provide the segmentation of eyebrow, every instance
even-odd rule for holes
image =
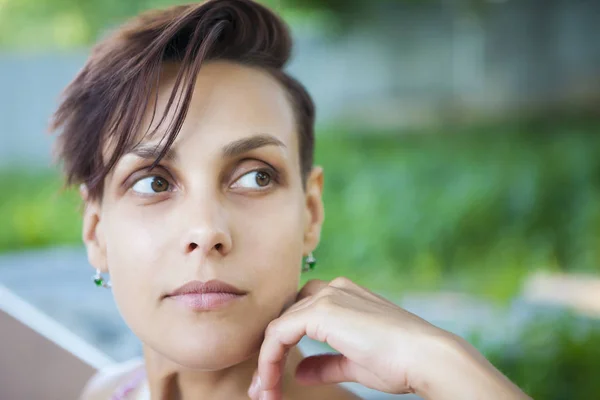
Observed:
[[[276,146],[286,148],[285,144],[275,137],[267,134],[260,134],[237,140],[225,145],[222,150],[223,157],[228,158],[232,158],[256,149],[267,146]],[[129,153],[144,159],[156,160],[159,156],[162,150],[160,146],[154,144],[140,143],[132,149]],[[177,153],[175,149],[169,148],[164,157],[165,160],[170,161],[174,161],[177,157]]]
[[[162,150],[160,146],[152,144],[141,143],[134,147],[129,153],[133,154],[141,158],[145,159],[149,159],[156,160],[159,156]],[[169,148],[164,157],[165,160],[171,161],[175,160],[177,155],[175,149]]]
[[[241,139],[230,143],[223,147],[222,152],[223,157],[228,158],[232,158],[256,149],[267,146],[276,146],[286,148],[285,144],[275,137],[267,134],[259,134],[246,138]]]

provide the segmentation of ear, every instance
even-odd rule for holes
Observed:
[[[304,242],[304,254],[307,255],[316,248],[320,240],[321,230],[324,219],[324,209],[322,197],[324,179],[322,167],[314,167],[311,172],[306,184],[306,204],[305,219]]]
[[[106,249],[104,235],[102,231],[101,216],[101,205],[99,200],[90,200],[88,190],[85,185],[80,185],[80,194],[84,204],[82,238],[86,248],[89,263],[95,268],[103,272],[107,272],[106,253]]]

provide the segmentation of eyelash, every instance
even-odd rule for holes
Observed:
[[[130,189],[138,182],[144,179],[151,177],[159,177],[166,180],[171,186],[175,180],[165,167],[159,165],[152,169],[148,166],[140,169],[133,173],[130,178],[125,182],[125,186]]]
[[[147,167],[142,168],[137,172],[146,171],[139,174],[134,172],[134,179],[130,180],[127,186],[128,190],[131,190],[135,184],[144,179],[151,177],[159,177],[166,180],[169,185],[169,188],[166,193],[174,191],[173,190],[172,186],[176,186],[174,183],[175,179],[171,173],[163,166],[160,164],[151,170]],[[241,174],[237,175],[236,179],[229,183],[226,187],[229,187],[246,175],[255,172],[260,172],[268,174],[271,179],[271,183],[263,189],[256,191],[267,190],[274,185],[281,185],[281,174],[272,166],[268,165],[268,166],[258,168],[250,169]],[[163,169],[163,172],[159,171]]]
[[[259,189],[249,189],[241,188],[237,190],[243,191],[246,190],[256,192],[260,192],[267,191],[271,189],[275,186],[279,186],[281,182],[279,172],[274,168],[270,166],[266,166],[262,167],[250,169],[240,174],[237,174],[235,179],[229,179],[229,182],[227,186],[229,188],[248,174],[261,172],[266,174],[270,177],[270,181],[268,185]]]
[[[261,167],[263,168],[258,168],[247,171],[240,175],[238,177],[234,182],[236,182],[244,176],[251,173],[255,172],[259,172],[266,173],[270,178],[272,183],[270,184],[277,184],[277,186],[280,182],[280,177],[278,171],[271,167]]]

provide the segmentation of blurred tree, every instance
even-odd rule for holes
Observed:
[[[107,29],[144,10],[192,2],[189,0],[25,0],[0,0],[0,48],[24,49],[70,48],[87,46],[95,41]],[[386,9],[400,3],[420,3],[434,0],[388,0],[366,1],[326,0],[259,0],[284,16],[289,21],[295,21],[299,19],[322,20],[324,16],[329,24],[340,22],[350,23],[358,16],[363,22],[370,19],[365,12]],[[481,0],[463,0],[462,3],[468,3]]]
[[[179,0],[60,0],[0,0],[0,46],[7,48],[26,49],[69,48],[89,45],[107,28],[122,21],[126,18],[147,9],[185,3]]]

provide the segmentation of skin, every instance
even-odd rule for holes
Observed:
[[[83,236],[91,265],[110,275],[115,301],[125,321],[143,343],[144,357],[152,399],[308,399],[352,399],[357,398],[335,384],[349,380],[389,393],[415,392],[430,399],[514,399],[527,398],[465,342],[433,326],[343,277],[330,282],[311,281],[298,293],[302,258],[317,248],[324,216],[322,199],[323,171],[316,166],[304,184],[300,172],[299,145],[293,109],[282,86],[264,71],[226,62],[212,62],[202,67],[185,123],[170,153],[153,171],[147,170],[156,157],[154,149],[164,134],[163,126],[153,135],[140,135],[138,147],[122,157],[106,179],[102,199],[90,199],[84,186],[81,191],[85,204]],[[164,296],[191,280],[207,281],[213,279],[223,280],[247,292],[245,296],[215,311],[194,311]],[[295,346],[303,335],[328,343],[342,354],[335,356],[303,358]],[[176,74],[176,66],[166,64],[156,98],[157,115],[162,115]],[[159,118],[151,119],[149,109],[144,123],[153,129]],[[106,392],[109,384],[100,383],[96,393]],[[111,147],[107,146],[104,157],[110,156]]]
[[[152,171],[147,170],[157,156],[153,151],[165,132],[162,125],[153,136],[140,136],[140,146],[122,157],[106,179],[102,199],[86,199],[83,233],[90,263],[110,276],[117,306],[127,324],[143,343],[150,388],[154,398],[203,398],[225,399],[248,398],[247,392],[257,361],[266,326],[296,300],[303,257],[317,247],[324,215],[321,197],[323,177],[321,168],[314,168],[304,187],[300,171],[299,147],[294,114],[284,89],[266,72],[230,63],[209,63],[201,69],[186,121],[169,155]],[[163,296],[192,280],[208,281],[212,279],[224,281],[247,292],[246,296],[222,309],[204,312],[192,311]],[[157,94],[157,115],[161,115],[168,100],[177,70],[177,65],[166,65]],[[157,192],[151,186],[156,177],[169,184],[167,190]],[[266,186],[257,185],[257,170],[272,177]],[[320,392],[344,395],[345,391],[332,387]],[[291,399],[298,390],[292,383],[288,390]],[[151,125],[151,107],[146,116],[146,127]],[[152,132],[161,118],[155,118]],[[107,159],[111,150],[110,145],[105,152]]]

